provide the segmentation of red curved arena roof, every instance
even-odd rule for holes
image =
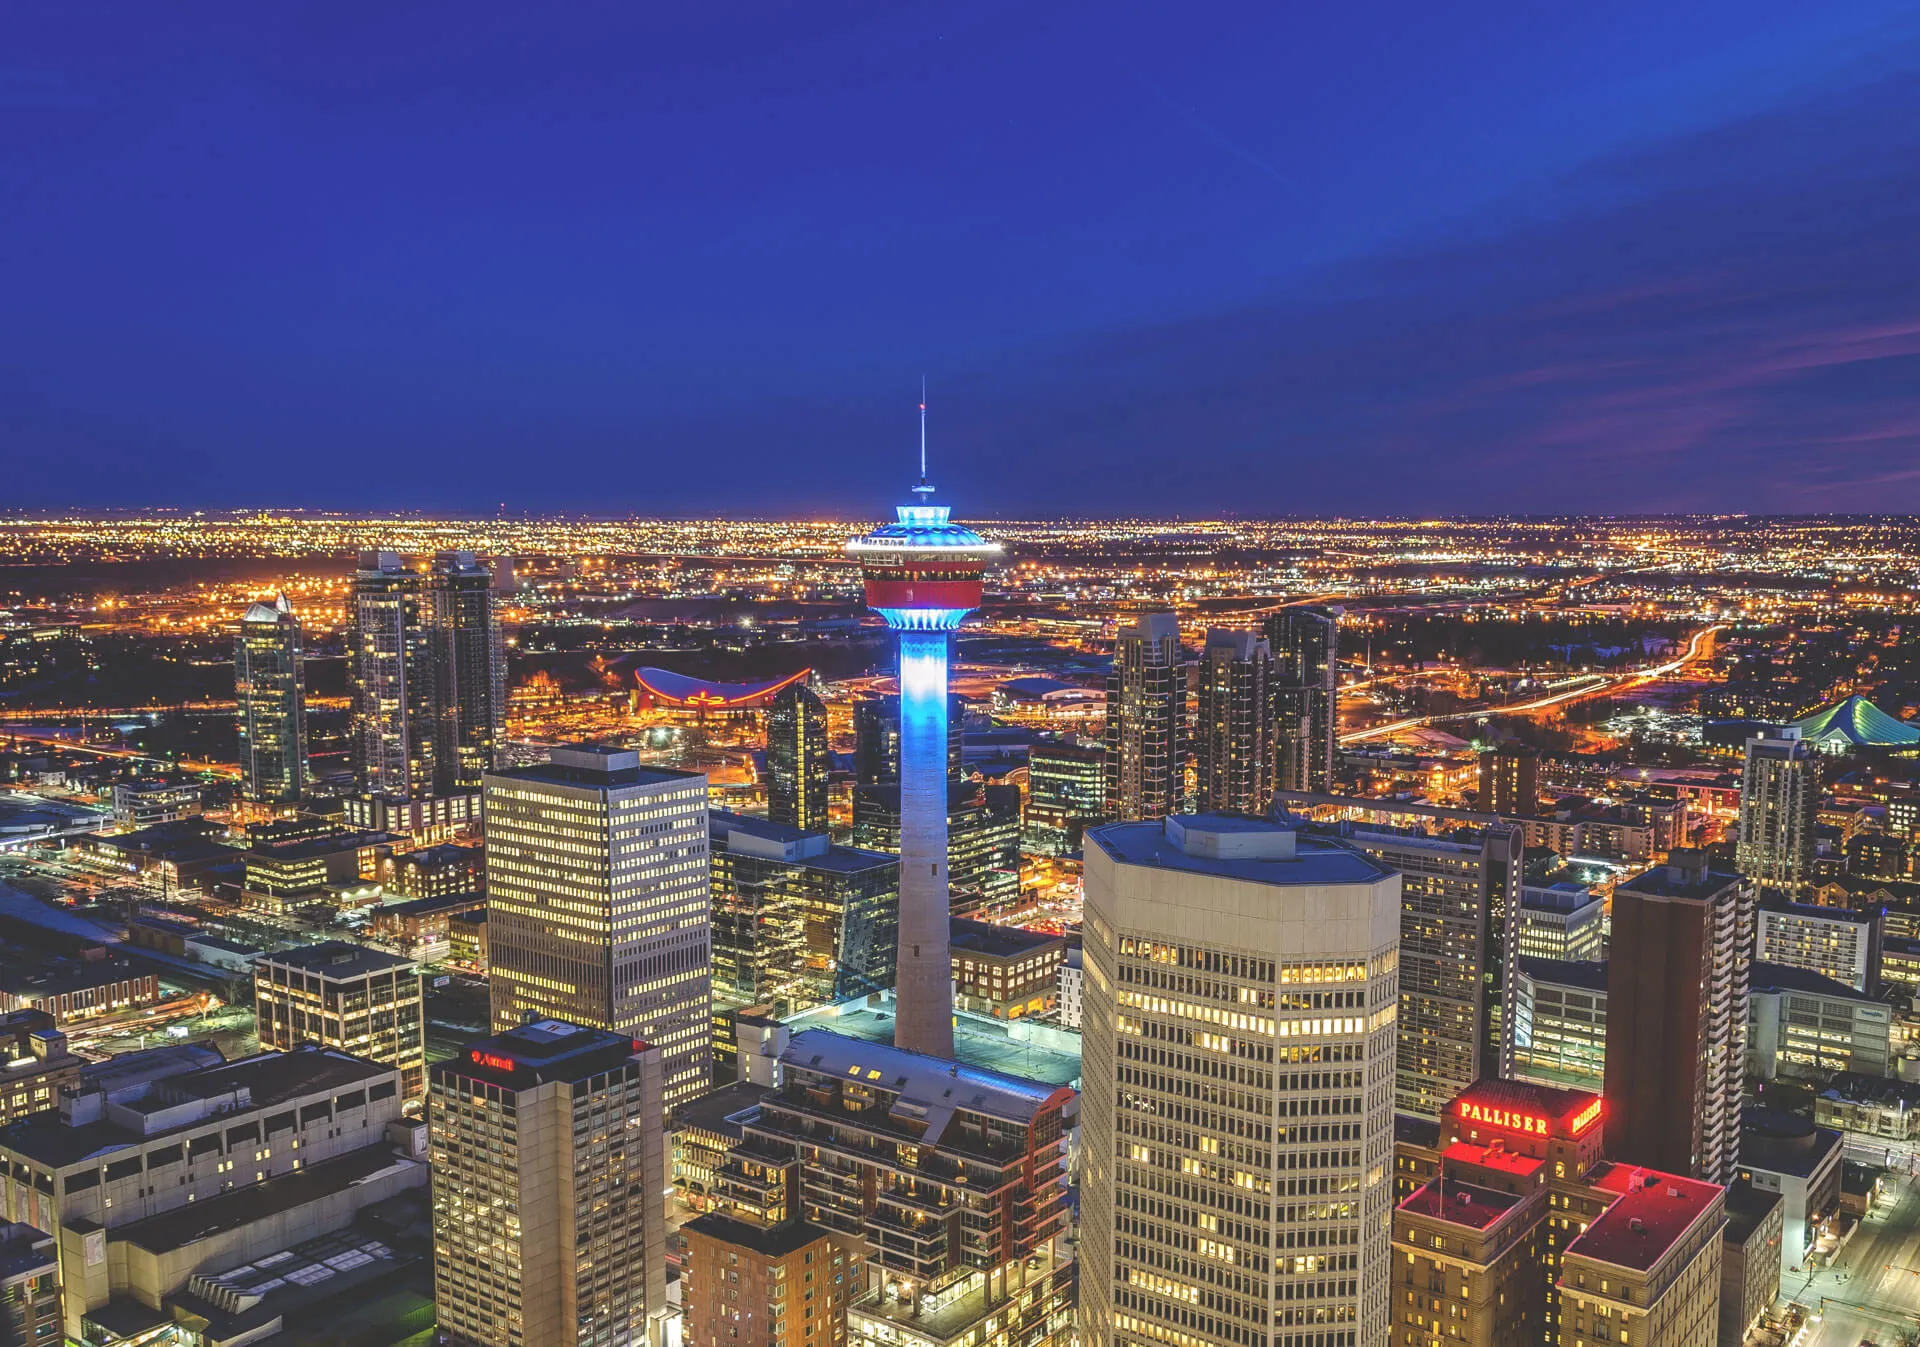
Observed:
[[[644,667],[636,670],[635,677],[640,690],[657,706],[701,710],[732,710],[761,708],[782,689],[807,677],[812,671],[805,669],[780,679],[747,683],[733,683],[704,680],[658,668]]]

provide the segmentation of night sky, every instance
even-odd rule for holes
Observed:
[[[1012,518],[1124,512],[1261,515],[1723,510],[1920,511],[1920,4],[1756,0],[1178,5],[817,0],[812,4],[214,3],[12,1],[0,9],[0,505],[172,505],[872,516],[910,480],[920,375],[931,383],[933,478],[963,515]]]

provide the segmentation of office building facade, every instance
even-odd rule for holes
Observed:
[[[498,764],[503,747],[506,671],[502,633],[493,608],[492,572],[468,550],[438,551],[431,560],[428,585],[436,741],[432,792],[437,795],[478,792],[485,774]]]
[[[784,1017],[824,1004],[892,989],[897,938],[899,862],[895,855],[834,845],[829,836],[718,810],[709,814],[712,907],[714,1067],[720,1081],[735,1077],[733,1016],[747,1007],[765,1007],[768,1013]]]
[[[856,698],[853,709],[855,782],[858,786],[897,783],[900,778],[900,697],[896,694],[873,694]],[[965,703],[959,696],[950,694],[948,698],[946,753],[948,777],[958,779],[963,775],[963,743]]]
[[[826,832],[828,828],[828,780],[831,770],[825,708],[819,698],[801,683],[792,683],[777,693],[766,711],[768,819],[775,823],[809,832]]]
[[[530,1015],[604,1028],[649,1042],[660,1051],[669,1106],[705,1091],[711,1082],[711,885],[706,780],[702,774],[643,767],[633,751],[580,747],[551,750],[551,761],[485,777],[489,981],[494,1029],[507,1031]]]
[[[1202,815],[1103,825],[1087,833],[1080,1341],[1088,1347],[1138,1347],[1182,1341],[1276,1347],[1361,1347],[1387,1341],[1400,877],[1354,848],[1265,821]]]
[[[1267,642],[1250,631],[1209,630],[1199,661],[1197,707],[1191,740],[1196,782],[1194,807],[1201,812],[1264,816],[1271,807],[1276,758],[1272,732],[1274,711],[1270,679],[1273,661]]]
[[[1031,745],[1028,761],[1028,790],[1022,845],[1024,850],[1038,855],[1059,856],[1078,850],[1083,829],[1101,821],[1105,805],[1105,753],[1101,745],[1043,739]]]
[[[249,799],[264,803],[287,804],[299,801],[306,790],[307,757],[302,628],[283,593],[273,604],[253,603],[241,620],[235,643],[235,686],[242,790]]]
[[[946,880],[949,913],[965,914],[1007,906],[1019,899],[1020,821],[1017,787],[990,787],[962,781],[948,784],[945,822]],[[852,840],[857,848],[900,855],[902,850],[902,791],[898,785],[880,785],[855,789]]]
[[[1608,1102],[1607,1149],[1616,1159],[1723,1184],[1731,1182],[1738,1158],[1740,1109],[1746,1054],[1754,922],[1753,888],[1741,876],[1710,871],[1703,852],[1681,849],[1670,853],[1669,862],[1615,887],[1609,960],[1605,1095]]]
[[[1735,869],[1767,891],[1798,892],[1809,884],[1814,850],[1814,828],[1821,787],[1820,759],[1813,746],[1790,731],[1779,737],[1758,736],[1747,740],[1741,781]]]
[[[1395,1107],[1399,1113],[1436,1119],[1445,1105],[1480,1077],[1510,1074],[1514,1041],[1508,1001],[1516,980],[1518,909],[1514,894],[1522,873],[1522,830],[1502,823],[1443,835],[1354,829],[1344,835],[1352,845],[1401,876],[1399,1007]]]
[[[1601,1092],[1605,1078],[1608,990],[1608,965],[1599,961],[1565,961],[1523,956],[1518,961],[1514,1015],[1515,1040],[1511,1078],[1557,1088],[1571,1088]]]
[[[420,973],[413,961],[345,941],[330,941],[259,956],[253,965],[257,1032],[261,1048],[289,1050],[311,1042],[394,1067],[400,1071],[403,1097],[417,1100],[425,1090],[424,1014]]]
[[[430,1070],[435,1305],[440,1332],[460,1347],[529,1347],[536,1343],[667,1345],[669,1312],[666,1294],[666,1223],[663,1191],[665,1118],[659,1051],[618,1033],[546,1019],[474,1042]]]
[[[1131,821],[1156,819],[1186,810],[1186,724],[1187,678],[1181,651],[1178,617],[1171,613],[1143,614],[1119,630],[1108,687],[1104,738],[1105,766],[1105,816],[1110,820]]]

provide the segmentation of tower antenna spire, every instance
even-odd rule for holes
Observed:
[[[934,490],[927,477],[926,436],[926,379],[923,373],[922,382],[922,393],[919,406],[920,420],[920,472],[919,481],[913,490],[924,502]]]

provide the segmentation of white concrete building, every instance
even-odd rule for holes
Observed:
[[[1083,950],[1071,947],[1066,950],[1059,971],[1059,989],[1058,1012],[1060,1022],[1065,1028],[1082,1029],[1084,984]]]
[[[1079,1335],[1084,1347],[1153,1347],[1184,1342],[1277,1347],[1353,1347],[1387,1340],[1391,1185],[1401,884],[1399,875],[1339,840],[1304,835],[1265,820],[1202,815],[1104,826],[1086,833],[1083,1162]]]

